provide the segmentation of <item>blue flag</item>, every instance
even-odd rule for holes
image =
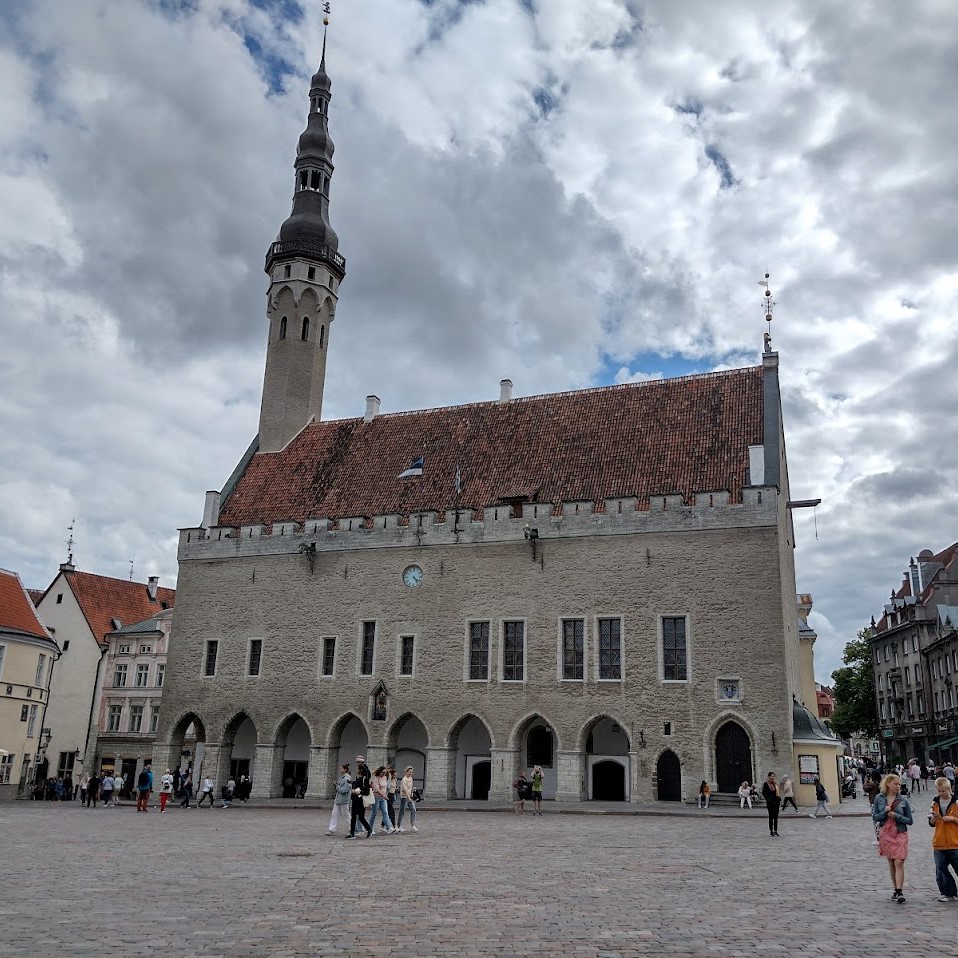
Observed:
[[[408,477],[421,476],[423,473],[424,457],[421,456],[412,462],[410,467],[401,473],[397,478],[404,478]]]

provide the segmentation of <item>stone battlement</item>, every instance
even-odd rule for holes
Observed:
[[[414,513],[313,519],[231,527],[212,526],[180,529],[178,560],[293,553],[314,545],[317,552],[344,551],[360,549],[518,541],[526,537],[526,527],[536,527],[540,543],[554,538],[693,531],[772,526],[776,525],[779,490],[772,486],[743,488],[742,503],[731,503],[727,489],[698,492],[690,504],[679,494],[651,496],[649,510],[638,510],[636,497],[608,498],[599,502],[523,503],[520,518],[509,504],[490,505],[481,510],[464,508]]]

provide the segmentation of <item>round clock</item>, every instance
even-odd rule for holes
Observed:
[[[737,697],[738,691],[737,683],[725,683],[722,688],[723,696],[728,699],[733,699]]]
[[[409,565],[403,572],[402,578],[405,585],[410,588],[414,588],[420,585],[423,580],[423,570],[417,565]]]

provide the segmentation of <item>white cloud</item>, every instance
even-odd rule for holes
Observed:
[[[499,378],[512,376],[519,394],[590,385],[610,374],[620,383],[659,375],[655,354],[711,369],[756,361],[764,328],[759,279],[768,265],[777,304],[772,334],[779,350],[793,495],[824,498],[816,514],[797,513],[799,589],[815,595],[820,679],[840,663],[841,645],[878,610],[911,554],[958,539],[953,477],[957,454],[954,317],[958,303],[958,224],[954,37],[958,10],[929,0],[898,6],[689,1],[641,6],[628,0],[538,2],[534,16],[517,0],[476,3],[367,0],[335,9],[327,59],[334,85],[330,127],[337,146],[331,212],[349,267],[332,336],[326,415],[358,415],[366,392],[382,395],[384,410],[493,398]],[[0,416],[0,564],[19,568],[32,586],[46,583],[64,552],[65,528],[76,515],[82,567],[124,576],[134,552],[139,570],[175,576],[174,528],[197,521],[205,488],[221,484],[255,432],[264,344],[262,256],[289,209],[294,151],[321,42],[320,4],[309,0],[299,24],[244,0],[172,2],[73,0],[69,19],[54,0],[33,0],[0,14],[0,338]],[[244,43],[243,31],[259,45],[258,62]],[[281,58],[295,74],[270,75]]]

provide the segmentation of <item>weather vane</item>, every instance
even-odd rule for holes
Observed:
[[[765,288],[763,303],[764,317],[768,324],[768,328],[764,335],[764,352],[772,352],[771,335],[771,324],[773,317],[773,310],[775,305],[769,285],[770,274],[767,271],[764,275],[764,280],[759,281],[759,285]]]
[[[130,567],[129,578],[131,582],[133,580],[135,559],[135,558],[135,554],[129,561]]]
[[[331,12],[331,6],[329,1],[327,0],[323,4],[323,11],[324,15],[323,20],[324,27],[329,25],[329,19]]]

